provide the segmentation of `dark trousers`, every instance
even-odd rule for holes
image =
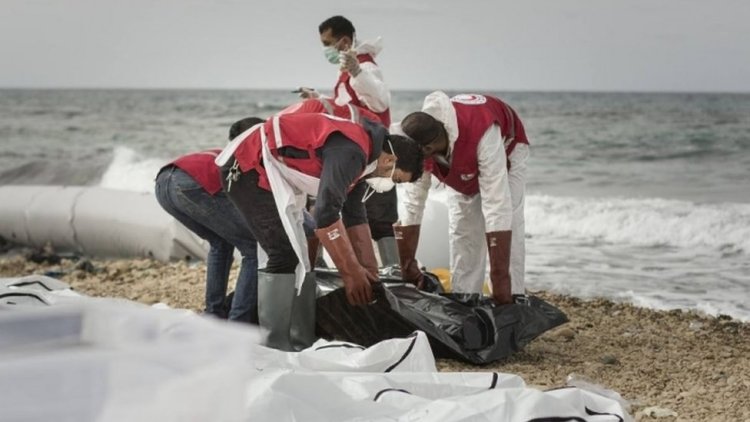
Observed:
[[[382,193],[374,193],[365,203],[368,222],[370,229],[372,238],[376,241],[384,237],[394,237],[393,224],[398,220],[397,197],[397,191],[394,187],[392,190]]]
[[[240,175],[239,179],[228,186],[226,178],[234,159],[230,159],[228,164],[221,168],[222,183],[228,197],[242,215],[255,238],[267,254],[269,259],[266,267],[263,271],[270,273],[294,273],[298,260],[282,224],[272,192],[263,189],[258,186],[259,174],[254,169]]]

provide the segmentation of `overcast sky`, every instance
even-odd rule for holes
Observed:
[[[575,90],[580,91],[696,91],[750,92],[750,0],[530,0],[519,1],[481,0],[369,0],[261,1],[239,0],[0,0],[0,87],[235,88],[289,88],[301,85],[330,89],[337,69],[324,60],[316,26],[330,15],[341,14],[353,20],[360,40],[382,35],[385,48],[378,60],[391,89]]]

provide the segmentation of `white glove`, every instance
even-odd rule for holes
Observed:
[[[349,73],[352,77],[356,77],[361,71],[359,63],[357,58],[357,54],[355,50],[349,49],[349,50],[340,52],[339,60],[341,70]]]
[[[320,95],[316,90],[312,88],[301,87],[295,92],[298,92],[300,97],[304,99],[317,98],[321,97],[320,96]]]

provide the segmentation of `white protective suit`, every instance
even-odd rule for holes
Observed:
[[[479,181],[480,193],[473,196],[464,195],[448,187],[449,231],[452,283],[453,292],[480,293],[486,276],[487,247],[485,233],[512,230],[510,269],[512,294],[523,294],[525,290],[524,280],[525,266],[524,215],[525,185],[529,148],[527,144],[518,143],[509,157],[511,165],[510,172],[506,167],[506,157],[503,136],[500,126],[495,124],[484,133],[478,145]],[[448,159],[450,159],[458,134],[457,116],[448,96],[439,90],[425,97],[422,110],[443,123],[448,134]],[[407,184],[403,200],[406,212],[401,218],[401,225],[416,225],[421,223],[425,204],[431,184],[431,174],[426,172],[421,179],[412,184]]]
[[[350,77],[350,85],[356,93],[359,100],[370,110],[377,113],[383,112],[390,107],[390,92],[383,79],[382,72],[377,64],[369,62],[360,63],[361,72],[355,77]],[[375,59],[382,49],[382,39],[379,37],[372,41],[359,42],[355,40],[355,45],[354,49],[357,54],[368,54]],[[352,99],[350,95],[343,84],[338,86],[335,95],[337,105],[347,105]]]

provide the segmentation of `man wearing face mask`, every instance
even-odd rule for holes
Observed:
[[[371,41],[357,41],[354,25],[343,16],[334,16],[327,19],[319,25],[319,33],[325,57],[331,64],[339,65],[338,78],[334,87],[332,100],[337,107],[351,105],[365,109],[377,115],[379,121],[387,128],[390,124],[390,93],[384,81],[380,68],[375,61],[376,56],[382,51],[381,38]],[[398,264],[397,249],[392,226],[398,219],[396,189],[387,192],[374,194],[366,203],[367,216],[373,238],[377,242],[382,264],[387,267]],[[302,98],[316,98],[320,95],[313,90],[301,88]]]
[[[490,263],[490,279],[495,301],[500,304],[513,303],[513,294],[524,295],[524,193],[529,144],[522,122],[514,110],[498,98],[483,95],[465,94],[449,98],[444,92],[436,91],[425,97],[422,111],[409,114],[401,122],[402,131],[420,144],[426,157],[424,178],[406,187],[404,202],[406,210],[400,225],[395,226],[401,254],[402,271],[405,281],[417,281],[421,276],[414,257],[418,242],[421,220],[432,174],[449,187],[449,224],[452,283],[454,292],[481,293],[484,280],[487,255]]]
[[[302,211],[308,194],[317,197],[314,215],[317,227],[315,233],[332,258],[343,279],[348,301],[355,306],[370,303],[372,296],[371,283],[377,281],[377,267],[362,199],[370,184],[377,189],[392,188],[392,182],[410,182],[421,176],[423,156],[419,146],[407,137],[391,135],[380,125],[365,121],[360,125],[335,117],[322,114],[287,114],[277,116],[237,137],[216,159],[216,164],[220,166],[227,195],[243,215],[251,231],[268,255],[268,267],[258,272],[259,322],[269,333],[268,346],[286,350],[301,350],[314,342],[315,281],[310,265],[305,236],[302,227]]]
[[[333,98],[336,104],[340,106],[351,103],[356,106],[365,108],[375,113],[387,128],[390,124],[390,93],[384,81],[381,70],[375,61],[376,56],[382,51],[382,44],[380,36],[373,41],[357,41],[354,25],[343,16],[334,16],[327,19],[319,25],[319,32],[325,58],[332,64],[339,66],[339,75],[333,91]],[[301,98],[316,98],[320,96],[316,91],[306,88],[301,88]]]
[[[337,105],[331,98],[318,97],[306,99],[298,103],[293,104],[280,111],[276,115],[307,113],[323,113],[341,118],[359,124],[363,124],[365,120],[380,123],[379,117],[367,109],[356,106],[350,103],[342,106]],[[381,259],[384,266],[398,265],[398,258],[392,225],[397,219],[397,212],[394,213],[393,222],[385,222],[389,229],[390,238],[377,236],[378,228],[374,224],[383,225],[379,222],[377,214],[373,215],[369,206],[370,202],[366,202],[365,208],[367,209],[368,219],[372,237],[378,242]],[[309,228],[310,224],[306,223],[305,227],[308,239],[308,251],[310,260],[314,266],[325,265],[319,255],[319,240]],[[395,196],[395,190],[386,189],[381,192],[369,195],[371,202],[379,198],[393,193]],[[313,219],[308,213],[309,220]]]

